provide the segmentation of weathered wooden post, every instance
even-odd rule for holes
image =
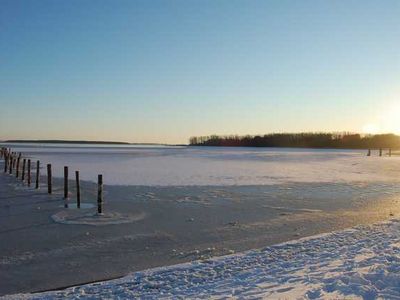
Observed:
[[[51,164],[47,164],[47,176],[48,190],[48,194],[51,194],[52,192],[52,173]]]
[[[14,151],[14,155],[13,166],[14,170],[16,166],[16,161],[17,161],[16,157],[16,153]]]
[[[368,149],[368,151],[367,156],[371,156],[371,149]]]
[[[36,163],[36,173],[35,188],[38,189],[39,189],[40,168],[40,163],[39,159]]]
[[[67,208],[68,208],[68,166],[64,166],[64,207]]]
[[[393,149],[389,148],[389,157],[393,156],[392,155],[392,150]]]
[[[23,159],[23,163],[22,172],[21,180],[24,181],[25,179],[25,175],[26,163],[26,159]]]
[[[382,157],[383,151],[381,147],[379,150],[379,156]]]
[[[17,154],[18,153],[14,152],[14,156],[15,158],[13,164],[13,169],[17,168],[16,167],[17,158]]]
[[[79,175],[79,171],[75,171],[76,183],[76,189],[77,203],[77,207],[79,210],[81,202],[80,195],[80,184]]]
[[[27,170],[27,182],[29,188],[31,185],[31,161],[29,158],[27,162],[28,163]]]
[[[101,174],[99,174],[98,177],[98,196],[97,200],[98,206],[98,213],[100,216],[103,212],[103,178]]]
[[[5,159],[4,169],[4,173],[7,173],[8,165],[9,158],[8,154],[6,154]]]
[[[20,162],[20,156],[18,156],[16,166],[16,178],[20,177],[19,176]]]
[[[11,157],[9,165],[9,174],[12,174],[13,165],[14,161],[14,158],[12,154]]]

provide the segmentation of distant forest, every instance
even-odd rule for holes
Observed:
[[[236,147],[286,147],[309,148],[331,148],[354,149],[372,149],[385,148],[400,149],[400,136],[392,134],[365,135],[350,133],[273,133],[275,134],[257,135],[253,136],[249,135],[244,136],[232,135],[220,136],[216,135],[195,137],[190,137],[190,146],[213,146]]]

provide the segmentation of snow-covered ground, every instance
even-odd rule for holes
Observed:
[[[294,182],[308,183],[315,182],[323,183],[332,182],[350,183],[355,182],[400,182],[400,157],[379,157],[376,152],[370,157],[366,157],[366,151],[354,150],[260,148],[187,147],[151,147],[125,146],[61,145],[19,145],[11,145],[15,151],[23,153],[41,161],[43,166],[48,163],[52,163],[54,176],[63,177],[63,166],[68,165],[71,171],[80,170],[81,179],[93,181],[97,180],[97,174],[103,174],[105,183],[109,185],[181,186],[200,185],[267,185]]]
[[[120,279],[75,287],[60,291],[29,295],[19,295],[4,297],[8,299],[158,299],[162,298],[175,299],[209,298],[222,299],[231,297],[241,299],[267,298],[292,299],[314,299],[318,298],[339,299],[377,299],[400,299],[400,219],[367,226],[360,226],[343,231],[311,237],[265,248],[218,258],[133,273]]]
[[[133,273],[121,279],[80,286],[60,291],[29,295],[6,296],[5,299],[127,299],[142,298],[147,299],[174,298],[238,298],[242,299],[265,298],[272,299],[313,298],[329,298],[400,299],[400,219],[368,226],[361,226],[339,232],[307,238],[244,253]],[[52,162],[54,175],[62,177],[63,165],[69,166],[71,171],[80,169],[81,179],[95,181],[98,174],[103,173],[107,185],[184,186],[216,185],[220,186],[235,185],[267,185],[272,188],[278,186],[276,202],[309,198],[304,192],[286,197],[278,185],[294,182],[300,186],[307,183],[318,183],[311,190],[314,196],[321,187],[344,184],[361,190],[357,197],[363,198],[365,193],[378,192],[367,185],[383,185],[379,192],[396,194],[397,190],[390,190],[390,184],[397,187],[400,180],[400,157],[378,157],[376,152],[372,157],[366,157],[366,151],[334,150],[235,148],[161,147],[41,145],[19,145],[12,148],[41,161],[42,166]],[[335,189],[332,197],[321,196],[316,198],[326,200],[343,200],[342,189]],[[274,203],[270,208],[290,207],[285,203]]]

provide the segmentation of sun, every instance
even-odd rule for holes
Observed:
[[[367,123],[362,127],[362,132],[365,134],[382,134],[389,133],[400,134],[400,98],[398,101],[394,101],[390,102],[382,103],[382,109],[376,112],[374,119]]]
[[[370,123],[363,126],[362,131],[365,134],[378,134],[380,132],[380,128],[379,125],[372,123]]]
[[[400,134],[400,104],[393,104],[384,114],[383,113],[380,121],[381,125],[381,131],[385,133],[393,133]]]

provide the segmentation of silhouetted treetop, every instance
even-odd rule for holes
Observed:
[[[220,136],[216,135],[195,137],[190,138],[189,144],[193,146],[210,146],[239,147],[278,147],[321,148],[347,148],[351,149],[382,148],[400,148],[400,136],[392,134],[364,135],[346,132],[344,133],[277,133],[251,136],[251,135],[242,136],[234,135],[228,135]]]

